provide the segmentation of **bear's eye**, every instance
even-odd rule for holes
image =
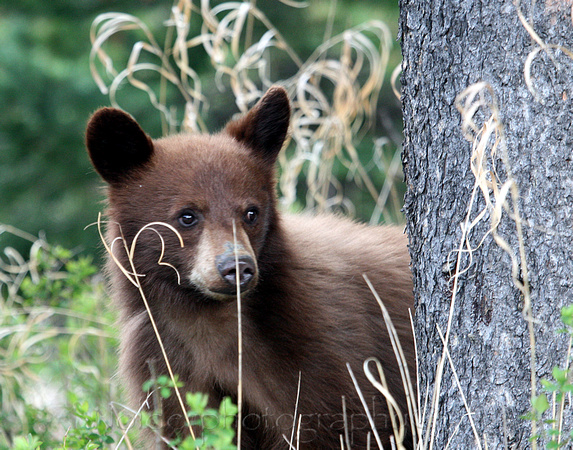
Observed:
[[[192,211],[186,210],[180,214],[178,221],[184,227],[190,227],[195,225],[198,221],[197,215]]]
[[[246,211],[244,216],[244,220],[247,224],[252,225],[255,223],[258,217],[258,209],[254,207],[253,207],[251,208],[250,208]]]

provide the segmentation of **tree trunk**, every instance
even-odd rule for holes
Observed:
[[[424,418],[421,436],[429,449],[432,433],[434,449],[455,448],[526,448],[547,445],[550,426],[521,417],[531,411],[531,394],[541,393],[539,378],[550,378],[553,366],[565,367],[568,337],[555,331],[562,327],[559,308],[573,301],[573,65],[567,47],[573,45],[570,1],[527,1],[520,5],[508,0],[401,0],[400,36],[403,53],[402,96],[404,119],[404,168],[407,186],[405,210],[409,237],[416,302],[415,323],[419,364],[419,392]],[[440,332],[446,337],[459,387],[447,358],[443,365],[443,378],[438,377],[444,347]],[[463,127],[460,109],[481,102],[481,106],[468,115],[476,129]],[[573,414],[570,406],[566,407],[563,437],[571,431]],[[462,97],[456,98],[467,88],[479,82],[484,82]],[[531,442],[527,441],[535,432],[545,436]],[[434,416],[432,407],[434,394],[438,405]],[[550,419],[553,413],[550,407],[542,419]],[[492,138],[483,137],[491,130]]]

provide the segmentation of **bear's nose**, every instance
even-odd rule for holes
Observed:
[[[236,286],[238,278],[241,288],[246,288],[255,275],[255,261],[249,256],[240,256],[238,259],[238,277],[237,275],[237,263],[234,255],[226,255],[218,261],[217,268],[222,278],[231,286]]]

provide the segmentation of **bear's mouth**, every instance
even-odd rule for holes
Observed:
[[[229,302],[237,300],[237,291],[236,287],[229,286],[228,288],[218,289],[217,290],[197,287],[202,293],[204,295],[212,299],[217,300],[223,302]],[[252,291],[250,287],[248,288],[241,288],[240,293],[241,296],[246,295]]]

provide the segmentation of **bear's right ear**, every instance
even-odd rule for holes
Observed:
[[[135,169],[141,167],[149,161],[153,153],[153,145],[151,140],[132,117],[123,111],[112,108],[101,108],[93,114],[87,125],[86,136],[86,146],[93,165],[97,171],[105,181],[111,184],[120,182]]]

